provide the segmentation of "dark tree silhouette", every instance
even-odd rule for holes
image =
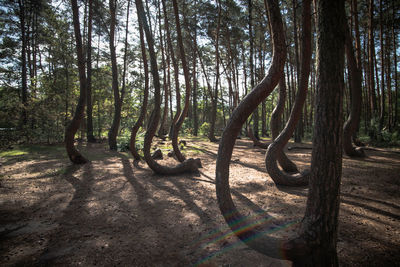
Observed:
[[[362,148],[357,148],[352,145],[352,138],[356,133],[359,125],[361,114],[362,81],[362,74],[360,69],[357,65],[356,58],[354,52],[352,40],[348,26],[346,25],[346,42],[345,47],[347,62],[349,73],[349,79],[351,108],[349,116],[347,120],[344,125],[343,132],[343,147],[346,154],[351,157],[361,157],[366,156]]]
[[[219,207],[226,221],[235,234],[250,247],[262,253],[272,257],[289,259],[297,266],[338,266],[336,246],[337,240],[337,234],[342,157],[342,110],[344,51],[344,33],[345,13],[343,0],[336,1],[324,0],[316,1],[316,7],[318,19],[317,30],[317,64],[318,68],[317,83],[315,124],[313,141],[314,145],[311,167],[310,186],[305,214],[296,237],[286,240],[270,236],[261,223],[257,225],[248,217],[244,217],[234,205],[230,191],[229,180],[229,166],[235,141],[243,124],[251,113],[264,98],[270,94],[282,76],[285,60],[286,48],[278,0],[265,0],[271,23],[273,44],[273,55],[272,64],[267,75],[243,100],[234,112],[223,133],[218,152],[216,171],[216,189]],[[248,224],[253,227],[243,227]]]
[[[140,37],[141,51],[143,62],[144,75],[145,83],[143,93],[143,102],[141,108],[140,114],[136,122],[131,130],[130,143],[130,150],[135,160],[140,160],[141,158],[136,148],[136,138],[138,130],[142,126],[145,115],[146,115],[148,98],[149,90],[149,78],[148,63],[144,38],[143,27],[141,20],[139,20],[139,33]]]
[[[282,159],[283,149],[295,131],[296,125],[300,119],[302,110],[306,99],[308,86],[308,81],[311,63],[311,0],[303,0],[302,27],[302,39],[300,80],[298,92],[297,91],[295,102],[288,121],[281,133],[268,148],[265,161],[267,170],[270,176],[276,184],[294,186],[306,185],[308,182],[310,172],[307,170],[302,173],[289,174],[281,171],[278,167],[277,162],[277,157]]]
[[[71,161],[76,164],[83,164],[89,161],[75,148],[74,143],[74,137],[84,117],[84,112],[86,99],[87,89],[87,84],[85,70],[85,61],[83,53],[79,19],[79,12],[77,2],[77,0],[71,0],[73,15],[73,20],[75,37],[76,47],[78,61],[78,65],[80,88],[80,93],[78,102],[73,119],[67,127],[65,133],[65,144],[67,153]]]

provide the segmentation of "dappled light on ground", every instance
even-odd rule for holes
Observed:
[[[1,158],[0,183],[0,233],[2,241],[0,245],[0,262],[2,266],[33,264],[104,266],[116,265],[135,266],[183,266],[207,264],[241,266],[288,266],[289,262],[274,260],[249,249],[234,236],[220,213],[215,196],[215,162],[218,145],[199,139],[189,140],[183,152],[201,158],[203,166],[198,173],[169,176],[155,175],[144,162],[134,162],[128,153],[109,152],[104,144],[81,145],[80,149],[92,162],[78,167],[71,165],[63,151],[56,146],[42,148],[27,152],[3,154]],[[400,153],[387,149],[367,150],[368,157],[364,159],[344,158],[339,229],[338,251],[341,264],[345,266],[392,265],[400,262],[398,251],[400,228]],[[246,223],[236,222],[243,229],[263,226],[275,236],[290,236],[304,213],[307,191],[306,187],[293,188],[276,187],[265,170],[263,149],[252,147],[252,141],[242,139],[237,141],[231,164],[231,187],[234,200],[241,212],[247,216]],[[302,171],[310,165],[311,149],[294,149],[286,152]],[[163,164],[175,164],[174,160],[164,155]]]

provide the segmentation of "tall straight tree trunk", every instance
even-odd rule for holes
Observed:
[[[299,87],[300,79],[300,74],[299,53],[298,39],[297,14],[297,0],[292,0],[293,15],[294,41],[295,47],[294,45],[295,52],[295,56],[296,76],[296,83]],[[302,121],[302,114],[301,114],[294,133],[294,141],[297,143],[301,143],[301,139],[302,133],[301,135]],[[295,92],[295,90],[292,91]]]
[[[71,161],[75,164],[83,164],[89,161],[85,157],[81,155],[74,145],[74,137],[84,117],[84,112],[86,99],[87,89],[87,84],[85,72],[85,61],[83,52],[81,32],[80,33],[79,12],[77,0],[71,0],[73,15],[73,19],[75,38],[77,55],[78,59],[78,65],[80,88],[80,93],[78,102],[73,119],[66,129],[65,134],[65,144],[67,153]]]
[[[218,12],[216,39],[215,43],[216,65],[216,78],[214,91],[215,92],[210,95],[212,103],[212,106],[210,122],[210,127],[208,137],[211,142],[216,142],[217,140],[215,136],[215,127],[217,111],[218,95],[218,88],[220,76],[219,65],[220,64],[219,49],[220,28],[221,22],[221,14],[222,12],[220,0],[217,0]]]
[[[253,5],[252,0],[248,0],[248,13],[249,11],[248,20],[249,33],[250,49],[250,59],[249,63],[250,73],[250,82],[251,88],[254,88],[255,84],[254,69],[254,47],[253,26],[253,22],[252,13]],[[258,141],[259,137],[259,117],[258,106],[253,113],[253,134]]]
[[[116,56],[115,37],[116,15],[116,8],[117,0],[109,0],[109,6],[111,18],[110,24],[109,39],[109,44],[111,57],[112,71],[112,89],[114,97],[114,114],[111,127],[108,134],[108,138],[109,148],[112,150],[117,150],[117,137],[121,118],[122,98],[122,93],[120,97],[118,82],[118,70]]]
[[[87,51],[87,113],[87,141],[90,142],[96,142],[93,132],[93,117],[92,94],[92,83],[91,79],[92,75],[92,31],[93,9],[93,1],[89,0],[88,30]]]
[[[397,40],[395,32],[395,4],[395,0],[392,0],[392,22],[393,20],[392,29],[392,37],[394,58],[394,78],[395,94],[394,99],[395,97],[394,114],[394,118],[393,123],[394,127],[397,127],[397,124],[400,119],[398,114],[398,90],[397,61]]]
[[[375,1],[371,0],[369,2],[369,13],[368,34],[368,52],[369,72],[370,104],[371,108],[372,116],[373,117],[377,115],[377,103],[376,98],[374,73],[375,71],[374,65],[375,51],[374,33],[373,26],[374,28],[373,22],[373,18],[374,2]]]
[[[386,111],[385,110],[385,63],[384,48],[385,50],[383,31],[383,0],[380,0],[379,5],[379,14],[380,34],[380,53],[381,71],[380,69],[381,77],[381,97],[379,127],[379,129],[382,130],[385,122]]]
[[[161,6],[159,2],[158,0],[158,18],[159,26],[160,46],[162,58],[163,79],[164,97],[164,107],[160,125],[158,133],[159,138],[165,138],[166,133],[165,126],[168,114],[168,101],[169,95],[168,91],[167,74],[166,68],[167,66],[165,56],[165,48],[163,40],[162,28],[161,19]]]
[[[141,158],[136,148],[136,138],[138,130],[142,126],[145,115],[146,115],[148,99],[149,91],[149,78],[148,63],[144,38],[143,28],[142,21],[138,19],[141,50],[141,53],[143,61],[144,76],[145,82],[143,93],[143,99],[139,117],[134,125],[131,130],[130,143],[130,150],[135,160],[140,160]]]
[[[198,111],[197,94],[197,68],[196,70],[197,64],[197,52],[196,54],[197,48],[197,27],[194,28],[193,47],[194,47],[193,52],[193,75],[193,91],[192,102],[193,110],[192,114],[193,118],[193,135],[196,136],[198,135],[198,116],[197,109]],[[197,16],[195,13],[194,18],[194,23],[196,26],[197,22]],[[195,1],[196,5],[197,1]]]
[[[21,37],[21,43],[22,41],[21,50],[21,88],[22,106],[21,123],[25,126],[27,122],[27,110],[26,112],[27,106],[28,91],[27,84],[27,73],[26,50],[27,46],[25,14],[25,1],[21,0],[18,1],[19,9],[19,13]]]

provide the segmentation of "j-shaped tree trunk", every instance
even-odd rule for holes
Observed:
[[[154,91],[154,108],[150,117],[144,141],[144,158],[151,169],[156,173],[169,175],[174,174],[197,171],[201,164],[199,159],[188,159],[174,167],[168,167],[160,165],[152,158],[150,150],[153,138],[157,129],[159,121],[161,116],[160,112],[161,96],[160,92],[161,90],[160,80],[157,63],[153,37],[148,25],[145,12],[143,6],[142,0],[135,0],[138,18],[141,20],[145,34],[149,50],[151,71],[153,79]]]
[[[141,109],[140,114],[134,126],[132,127],[130,141],[130,150],[135,160],[140,160],[141,158],[136,148],[136,138],[138,130],[142,126],[145,115],[146,115],[148,98],[149,90],[149,78],[148,63],[144,38],[143,27],[141,20],[139,20],[139,32],[140,36],[141,52],[143,61],[144,75],[145,83],[143,93],[143,101]]]
[[[298,93],[297,91],[295,102],[288,121],[285,127],[277,138],[272,142],[267,151],[265,160],[267,171],[276,184],[292,186],[296,186],[307,185],[309,178],[309,172],[308,170],[302,173],[298,173],[292,174],[281,171],[278,167],[277,162],[277,158],[281,157],[283,149],[293,134],[295,130],[296,125],[301,117],[302,111],[307,94],[308,88],[308,81],[311,63],[311,0],[303,0],[302,23],[301,63],[300,76],[300,80],[298,86]]]
[[[352,145],[352,138],[356,133],[359,125],[361,113],[362,82],[362,76],[361,69],[357,65],[357,63],[353,47],[353,43],[349,28],[347,24],[345,25],[346,35],[346,39],[345,48],[348,68],[349,72],[350,88],[350,94],[351,108],[349,116],[347,120],[344,125],[343,132],[343,147],[346,154],[351,157],[361,157],[365,156],[364,152],[362,148],[357,148]]]
[[[181,112],[181,96],[180,92],[179,73],[179,65],[175,57],[175,51],[173,47],[169,25],[168,15],[167,8],[165,1],[166,0],[162,0],[163,11],[164,19],[164,25],[166,32],[168,49],[170,57],[174,70],[175,94],[176,92],[176,112],[172,119],[169,135],[170,139],[172,139],[172,136],[173,126],[177,121]],[[171,116],[172,114],[172,108],[171,110]]]
[[[286,82],[283,74],[279,82],[279,92],[277,104],[272,113],[271,116],[270,126],[272,135],[272,140],[274,140],[278,137],[280,130],[281,126],[280,124],[282,115],[284,111],[285,104],[286,98]],[[277,153],[277,159],[280,165],[285,172],[289,173],[298,172],[298,169],[295,163],[290,160],[286,155],[283,150]]]
[[[236,137],[247,118],[262,100],[271,93],[282,75],[284,66],[286,49],[279,7],[277,0],[265,0],[271,22],[273,45],[273,61],[267,75],[243,100],[236,109],[223,133],[218,152],[216,170],[216,189],[219,207],[226,221],[235,234],[250,247],[268,256],[293,261],[293,266],[338,266],[338,261],[336,249],[342,157],[342,105],[343,83],[344,49],[344,29],[345,17],[344,0],[333,1],[329,0],[317,0],[317,14],[318,18],[317,33],[317,63],[318,67],[315,124],[313,141],[314,145],[313,149],[309,190],[306,211],[298,232],[295,237],[288,239],[276,237],[279,228],[271,229],[271,225],[266,225],[272,220],[261,213],[255,219],[251,216],[243,216],[234,205],[229,186],[229,166]],[[275,236],[269,236],[269,232],[275,232]]]
[[[75,37],[76,47],[78,61],[78,65],[80,88],[80,94],[77,106],[75,112],[74,116],[71,122],[67,127],[65,133],[65,144],[67,153],[71,161],[76,164],[83,164],[89,161],[85,157],[81,155],[79,151],[75,148],[74,143],[74,137],[84,117],[84,112],[86,99],[87,89],[87,84],[85,70],[85,61],[83,53],[82,44],[82,39],[80,30],[79,15],[79,11],[77,3],[77,0],[71,0],[73,15],[73,20]]]
[[[185,93],[185,102],[184,107],[178,119],[174,125],[173,123],[172,134],[172,144],[174,153],[177,158],[180,162],[184,162],[185,158],[182,154],[179,148],[178,141],[178,137],[179,131],[182,126],[187,114],[189,108],[190,102],[191,87],[190,76],[183,44],[181,29],[179,17],[179,11],[177,1],[173,0],[173,6],[175,18],[178,44],[181,61],[184,73],[185,85],[186,88]]]

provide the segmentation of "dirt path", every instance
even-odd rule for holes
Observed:
[[[82,166],[72,166],[66,158],[63,148],[59,146],[42,147],[15,155],[3,156],[0,161],[0,266],[25,265],[98,266],[185,266],[205,264],[220,266],[290,266],[289,262],[272,259],[249,249],[232,235],[218,209],[215,193],[214,177],[217,145],[199,140],[190,140],[185,152],[201,158],[203,166],[200,173],[166,177],[155,175],[143,162],[134,163],[128,153],[108,152],[104,144],[87,145],[81,148],[92,162]],[[394,266],[400,263],[400,154],[389,150],[375,149],[367,151],[368,158],[360,160],[345,158],[343,166],[342,195],[338,249],[341,266]],[[231,185],[235,203],[249,217],[263,209],[280,222],[282,227],[278,235],[285,235],[294,229],[304,212],[307,188],[296,188],[276,187],[266,173],[263,161],[265,150],[253,148],[249,140],[238,140],[231,166]],[[301,169],[307,168],[312,150],[295,149],[288,152]],[[174,164],[174,159],[163,159],[163,164]]]

